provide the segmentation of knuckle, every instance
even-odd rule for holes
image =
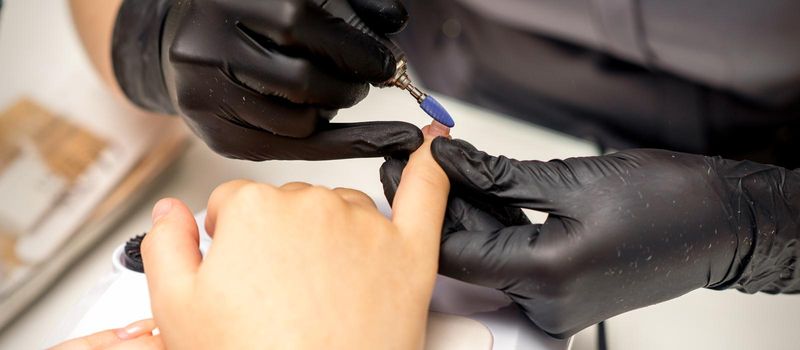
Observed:
[[[564,283],[566,279],[547,280],[542,285],[549,283],[554,283],[547,287],[543,287],[539,288],[539,285],[533,284],[528,287],[532,289],[527,291],[523,290],[518,294],[525,295],[530,294],[538,296],[535,302],[525,298],[521,299],[515,295],[510,296],[517,304],[521,306],[530,319],[540,328],[552,335],[560,337],[575,329],[575,299],[569,291],[569,283]]]
[[[567,304],[561,301],[553,301],[549,302],[545,302],[545,306],[531,310],[529,307],[524,309],[529,318],[540,328],[552,336],[559,338],[564,338],[573,330],[575,326],[567,315],[569,312]]]
[[[271,38],[280,44],[285,44],[293,39],[293,31],[307,15],[308,7],[306,0],[284,0],[268,2],[268,9],[263,9],[257,19],[269,26],[273,31]]]
[[[288,75],[292,77],[286,84],[285,88],[295,90],[299,92],[308,93],[312,88],[311,82],[317,80],[313,75],[313,67],[310,61],[303,59],[293,59],[286,65],[286,69],[289,73]]]
[[[579,273],[574,269],[570,263],[560,258],[535,257],[533,275],[536,280],[532,282],[536,287],[536,293],[554,302],[569,299],[571,295],[573,282],[578,278]]]
[[[401,180],[413,177],[420,182],[426,187],[431,188],[437,188],[448,182],[446,175],[440,170],[434,168],[433,166],[423,165],[414,162],[410,162],[405,168],[401,176]]]
[[[229,181],[218,186],[213,190],[208,201],[218,203],[223,205],[231,200],[231,194],[235,193],[236,190],[252,182],[252,181],[241,179]]]
[[[280,187],[281,190],[304,189],[305,188],[311,187],[312,185],[308,183],[300,181],[294,181],[296,182],[291,182],[287,183]]]
[[[368,201],[372,202],[372,198],[365,193],[359,190],[339,187],[340,188],[336,188],[332,191],[339,193],[344,196],[349,196],[355,199],[361,200]]]
[[[307,8],[308,3],[304,0],[284,0],[279,2],[278,6],[275,6],[271,12],[271,19],[277,29],[284,32],[284,35],[289,35],[296,25],[306,16]]]
[[[513,170],[512,161],[504,156],[500,156],[490,160],[488,167],[490,170],[485,176],[478,178],[477,185],[482,189],[492,192],[499,192],[505,190],[506,185],[508,178],[509,171]]]
[[[314,217],[307,222],[310,227],[314,227],[323,231],[342,226],[347,221],[352,210],[341,196],[332,190],[321,186],[311,186],[289,194],[293,200],[290,208],[293,212],[298,213],[305,217]]]
[[[321,186],[311,186],[305,190],[307,198],[313,201],[318,201],[321,207],[337,207],[342,206],[345,204],[342,198],[332,190]]]
[[[239,187],[237,192],[237,196],[244,198],[252,198],[257,200],[263,198],[272,187],[269,185],[253,182],[248,182]]]
[[[169,63],[179,67],[183,64],[191,64],[196,61],[196,50],[192,49],[193,45],[191,45],[191,37],[183,36],[178,36],[169,46],[167,55]]]
[[[244,179],[235,179],[237,180],[232,180],[224,183],[220,185],[215,189],[224,191],[226,190],[240,188],[253,183],[253,181]]]
[[[244,208],[253,208],[264,205],[264,204],[269,202],[268,198],[272,195],[275,190],[273,186],[251,182],[250,182],[245,184],[244,184],[237,188],[232,195],[230,201],[233,205]]]

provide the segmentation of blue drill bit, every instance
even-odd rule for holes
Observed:
[[[426,96],[420,104],[420,107],[430,116],[435,120],[449,128],[453,128],[455,124],[453,119],[447,111],[436,99],[431,96]]]
[[[397,87],[407,91],[415,98],[420,105],[421,109],[439,123],[450,128],[454,127],[455,124],[453,119],[444,107],[434,98],[424,93],[412,84],[405,69],[405,62],[403,60],[398,68],[398,73],[395,78],[389,82],[389,85]]]

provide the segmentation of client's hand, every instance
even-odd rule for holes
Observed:
[[[198,248],[198,233],[191,211],[179,201],[169,198],[158,203],[153,212],[154,225],[144,242],[142,251],[154,316],[166,346],[171,349],[413,349],[422,347],[429,303],[436,277],[440,235],[449,187],[448,179],[431,156],[429,137],[423,146],[411,156],[394,202],[394,214],[391,220],[381,215],[370,198],[360,191],[346,189],[331,190],[302,183],[291,183],[278,188],[246,181],[229,182],[216,189],[209,200],[206,227],[215,240],[203,262]]]

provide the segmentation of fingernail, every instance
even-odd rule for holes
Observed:
[[[172,200],[168,199],[162,199],[157,202],[153,209],[152,214],[152,222],[155,223],[164,216],[169,213],[173,206]]]
[[[151,328],[146,326],[144,321],[137,321],[123,328],[120,328],[114,331],[119,339],[126,340],[133,339],[138,337],[152,332]]]
[[[434,120],[429,126],[423,129],[423,131],[427,136],[438,137],[440,136],[449,138],[450,134],[450,128]]]

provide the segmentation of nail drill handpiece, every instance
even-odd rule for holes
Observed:
[[[394,76],[388,80],[380,84],[374,84],[378,87],[396,87],[408,91],[417,101],[423,111],[424,111],[436,121],[445,126],[452,128],[455,124],[453,119],[443,106],[434,98],[428,95],[413,85],[408,74],[408,66],[405,54],[399,46],[392,40],[383,36],[375,34],[357,15],[347,1],[341,0],[316,0],[317,4],[334,16],[342,19],[355,28],[379,41],[389,49],[395,58],[397,63],[396,72]]]

